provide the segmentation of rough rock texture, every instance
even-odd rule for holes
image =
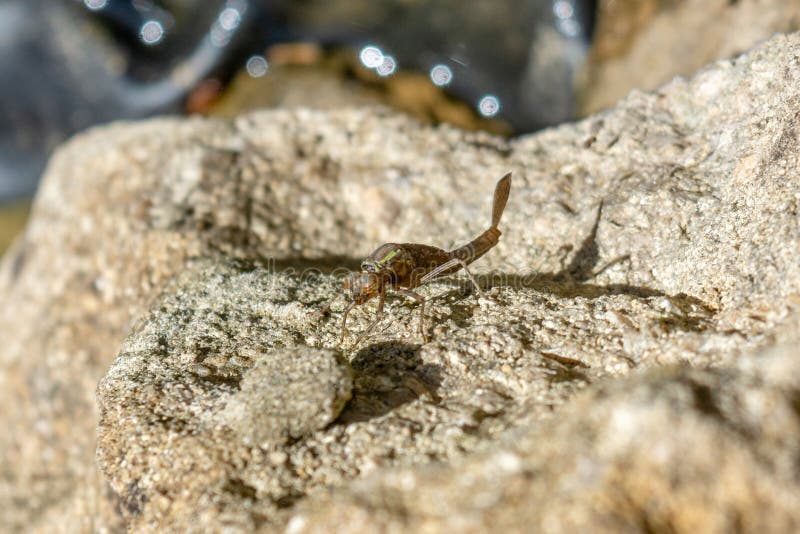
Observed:
[[[233,277],[223,269],[214,268],[202,281],[203,291],[193,294],[182,290],[162,301],[148,321],[139,324],[122,348],[122,352],[97,389],[103,404],[98,460],[103,471],[114,474],[111,485],[122,497],[123,510],[135,518],[145,510],[161,518],[159,527],[187,528],[200,516],[204,525],[235,523],[251,528],[276,508],[296,499],[298,481],[291,475],[302,462],[285,452],[285,447],[332,423],[351,396],[352,384],[349,366],[330,350],[274,348],[287,345],[288,332],[275,324],[298,311],[286,288],[251,271]],[[255,498],[270,493],[272,499]]]
[[[688,76],[709,62],[739,54],[778,32],[792,32],[800,29],[800,2],[781,0],[600,0],[598,19],[592,51],[587,67],[587,75],[583,84],[582,113],[587,114],[612,105],[632,89],[654,89],[677,75]]]
[[[2,264],[0,419],[9,430],[0,436],[0,502],[8,528],[95,529],[127,523],[135,529],[288,528],[349,523],[446,526],[508,524],[527,517],[552,530],[568,530],[584,521],[643,530],[651,525],[726,527],[727,509],[746,527],[791,526],[799,506],[796,459],[796,352],[784,352],[763,376],[742,366],[758,351],[797,337],[800,296],[800,173],[800,35],[781,36],[733,61],[720,62],[689,81],[677,80],[654,94],[634,93],[614,109],[581,122],[510,142],[448,128],[431,129],[378,109],[255,113],[232,121],[162,120],[98,129],[72,141],[53,160],[27,232]],[[418,307],[399,298],[389,300],[387,318],[359,346],[337,347],[343,302],[324,315],[317,312],[339,291],[338,273],[383,241],[415,241],[447,246],[463,242],[485,228],[493,182],[510,169],[516,173],[499,246],[474,265],[487,291],[479,296],[450,277],[425,287],[430,344],[417,339]],[[563,502],[585,511],[571,519],[546,513],[485,515],[499,484],[474,482],[473,467],[495,481],[509,476],[518,502],[565,510]],[[435,500],[413,498],[416,480],[460,492],[440,499],[454,514],[431,514]],[[94,468],[94,386],[106,372],[96,398],[102,414],[97,457],[108,487]],[[559,465],[577,472],[555,497],[546,493]],[[350,314],[354,333],[369,324],[374,303]],[[686,516],[677,513],[693,494],[708,499]],[[669,501],[673,481],[689,481],[691,488]],[[480,452],[497,448],[510,454],[492,461]],[[620,519],[614,503],[634,495]],[[632,488],[617,494],[614,475]],[[326,487],[342,488],[331,505]],[[696,370],[658,370],[679,363]],[[348,486],[370,472],[367,486]],[[284,413],[270,408],[289,397]],[[308,358],[302,366],[286,365],[293,358]],[[290,385],[295,375],[309,388]],[[576,450],[591,460],[576,463]],[[752,405],[762,395],[767,409]]]
[[[305,502],[288,523],[288,532],[646,532],[796,532],[800,526],[797,459],[800,455],[800,351],[795,343],[759,357],[746,357],[730,368],[702,372],[688,368],[665,368],[616,383],[608,381],[577,397],[553,421],[505,436],[481,453],[444,466],[399,469],[380,473],[326,498]]]
[[[316,351],[303,348],[292,350],[277,350],[264,354],[253,354],[240,345],[235,347],[234,355],[243,358],[249,356],[253,363],[239,383],[237,392],[229,397],[224,408],[215,419],[214,424],[228,426],[238,438],[248,445],[282,444],[300,438],[333,422],[351,397],[352,381],[347,363],[339,362],[335,353],[331,351]],[[202,380],[215,379],[217,369],[202,365],[192,369]],[[207,362],[214,359],[205,354],[197,358]],[[201,335],[208,334],[204,328]],[[250,316],[241,318],[249,321]],[[200,325],[205,326],[205,322],[199,321]],[[152,351],[144,351],[148,356]],[[231,378],[223,376],[223,381]]]

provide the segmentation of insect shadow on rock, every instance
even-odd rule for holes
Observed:
[[[353,395],[336,421],[344,424],[366,421],[379,417],[421,397],[428,403],[438,404],[441,400],[438,390],[443,379],[443,371],[440,365],[425,363],[420,354],[421,345],[395,341],[384,341],[360,347],[350,361],[353,377]]]
[[[385,296],[387,289],[416,300],[420,305],[420,315],[419,332],[424,341],[428,341],[424,326],[425,297],[412,290],[439,277],[452,274],[463,268],[479,294],[481,289],[466,266],[481,257],[498,243],[501,233],[498,226],[509,196],[511,184],[511,172],[498,181],[494,193],[491,226],[484,232],[464,246],[448,251],[433,246],[414,243],[387,243],[382,245],[363,260],[360,271],[349,274],[343,281],[345,293],[350,301],[345,309],[342,321],[340,344],[344,341],[347,331],[346,326],[348,314],[354,306],[362,304],[377,296],[379,300],[376,317],[356,341],[356,345],[372,330],[383,317]]]

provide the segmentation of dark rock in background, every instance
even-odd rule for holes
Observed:
[[[103,6],[95,13],[76,1],[12,0],[0,4],[0,20],[4,45],[0,50],[0,77],[7,81],[0,90],[0,201],[32,193],[48,156],[54,148],[69,136],[92,125],[123,119],[139,118],[156,114],[181,112],[186,94],[207,77],[219,76],[223,79],[231,74],[230,60],[239,58],[256,23],[263,23],[263,15],[255,10],[242,11],[241,20],[216,44],[205,35],[219,25],[216,20],[226,3],[222,1],[200,4],[174,2],[172,14],[149,2],[132,3],[124,0],[87,0],[86,5]],[[148,23],[163,33],[148,36],[154,43],[145,43],[144,29]]]
[[[428,80],[428,71],[437,64],[447,65],[453,77],[447,92],[466,103],[473,115],[495,115],[520,133],[570,119],[574,114],[573,74],[585,57],[592,25],[593,1],[514,0],[477,4],[470,10],[451,0],[356,2],[293,2],[242,0],[134,2],[130,0],[9,0],[0,7],[0,22],[4,34],[0,78],[14,81],[0,88],[0,201],[31,194],[50,152],[70,135],[95,124],[159,114],[208,111],[208,103],[218,97],[234,73],[243,69],[249,57],[277,43],[310,42],[327,49],[336,48],[356,51],[370,42],[382,45],[387,56],[393,53],[397,69],[424,73],[425,84],[414,84],[413,91],[426,95],[435,86]],[[318,105],[328,99],[306,98],[305,104]],[[291,78],[281,82],[292,93],[296,88]],[[497,105],[481,106],[482,98],[497,99]],[[435,120],[447,120],[453,114],[433,113]]]

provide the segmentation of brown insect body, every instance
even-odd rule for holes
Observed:
[[[368,327],[362,335],[366,335],[382,317],[385,294],[387,287],[416,300],[421,304],[420,333],[426,340],[423,325],[425,298],[411,290],[437,277],[453,273],[463,268],[467,273],[476,289],[480,289],[466,266],[479,258],[498,243],[501,232],[497,227],[505,207],[510,190],[510,172],[497,182],[494,195],[492,218],[492,226],[469,243],[449,252],[434,246],[412,243],[387,243],[382,245],[365,258],[361,265],[361,271],[350,275],[344,279],[344,287],[352,301],[345,310],[342,326],[342,341],[346,333],[346,324],[347,316],[353,306],[362,304],[376,296],[380,297],[376,319]]]

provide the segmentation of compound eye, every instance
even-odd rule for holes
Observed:
[[[364,271],[371,272],[375,272],[377,271],[377,267],[375,263],[371,262],[362,262],[361,266],[361,270]]]

